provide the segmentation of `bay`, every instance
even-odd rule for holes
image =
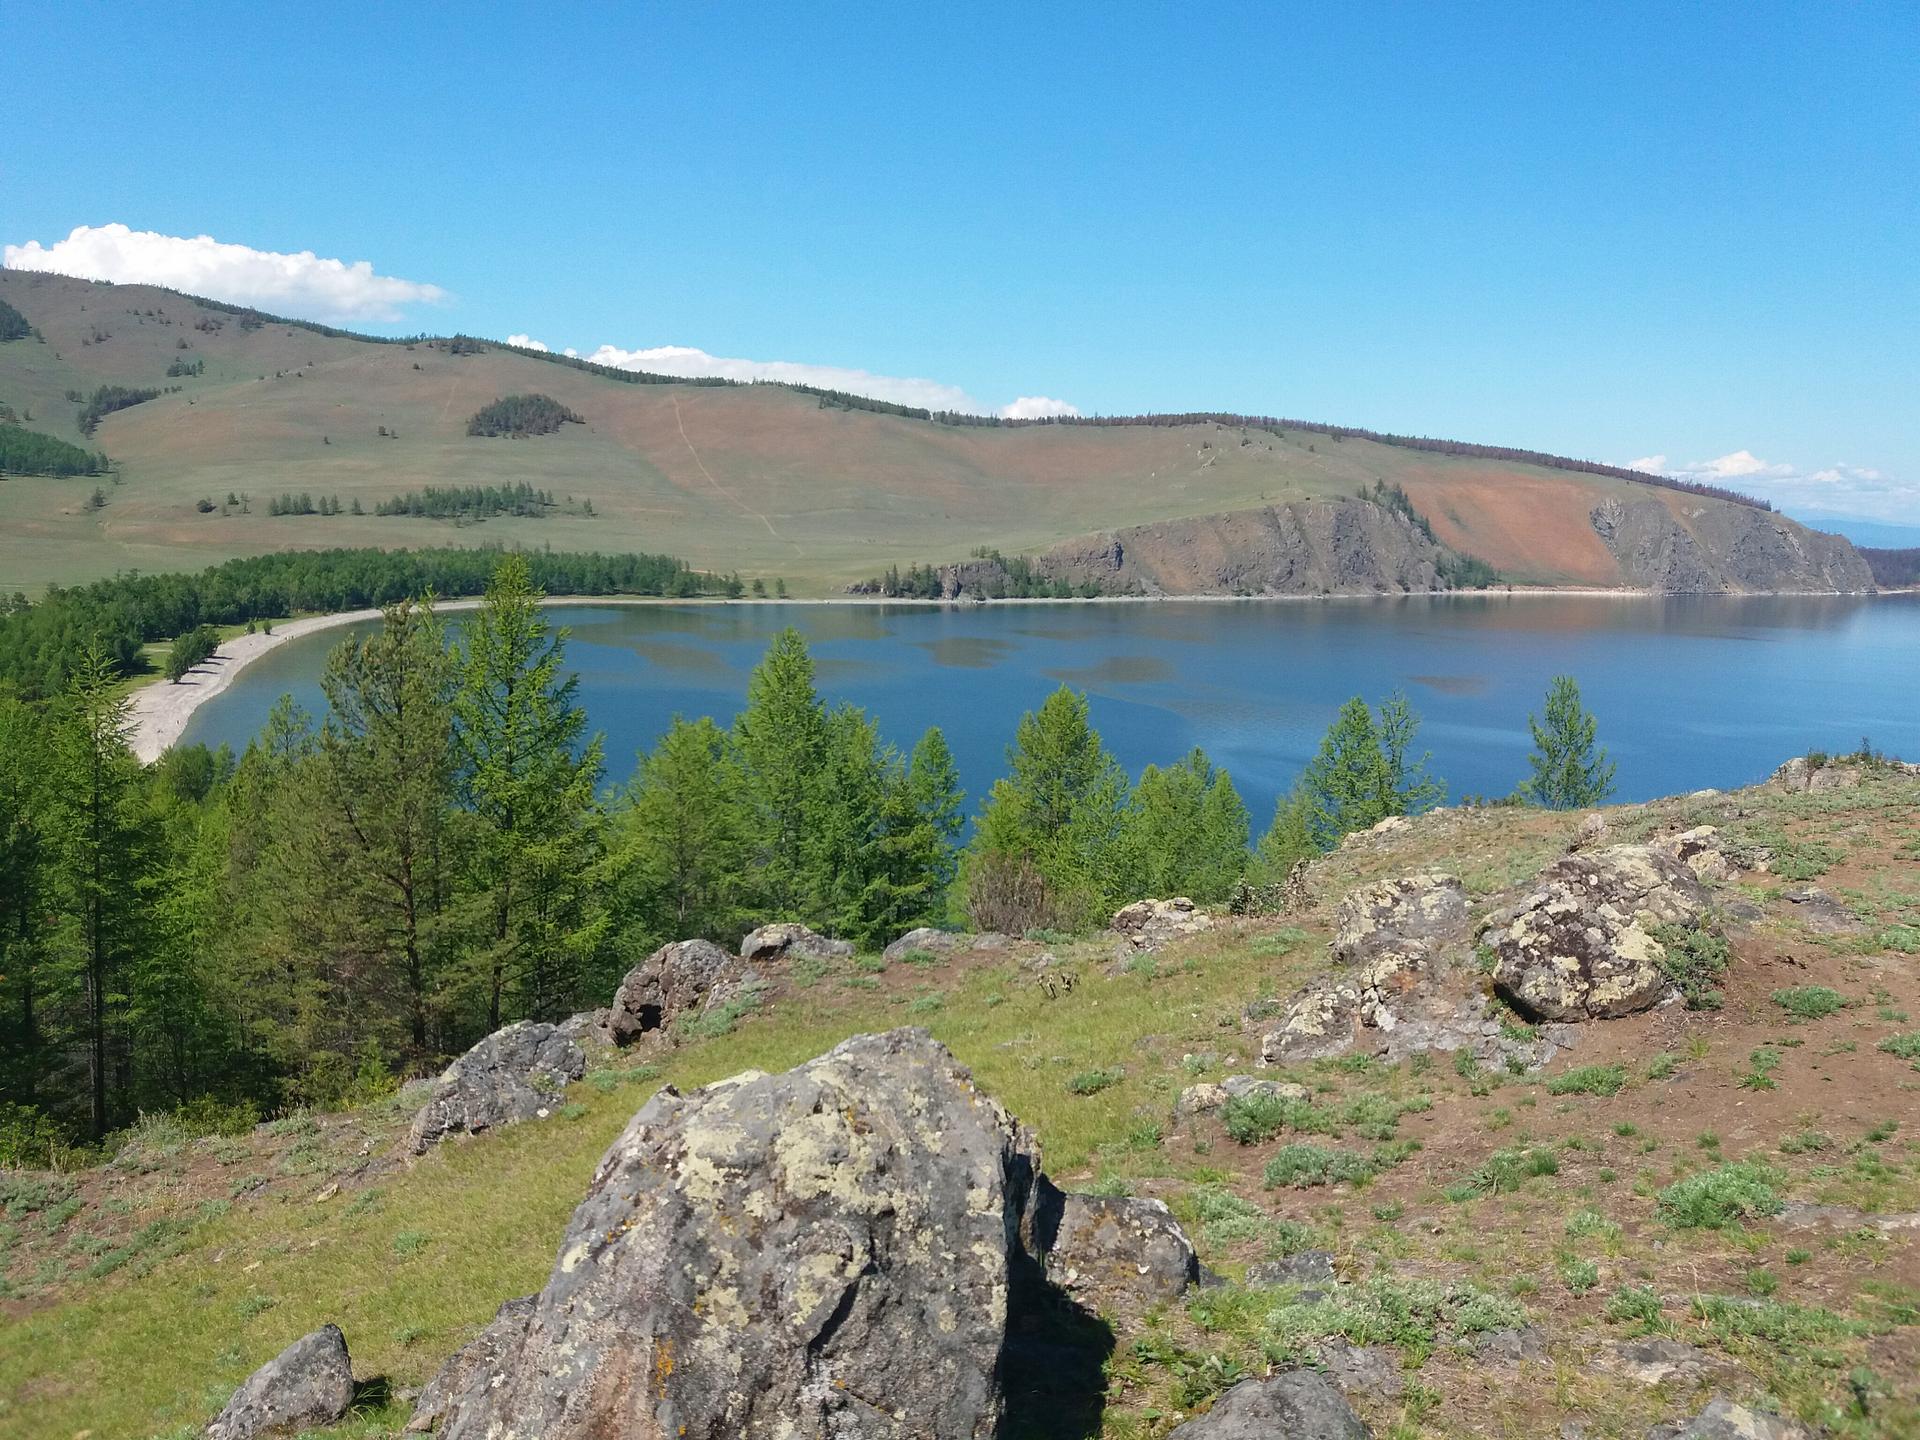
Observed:
[[[929,724],[943,726],[974,802],[1003,770],[1017,720],[1063,682],[1089,693],[1094,723],[1128,770],[1170,762],[1197,745],[1230,772],[1261,827],[1345,699],[1404,692],[1423,718],[1421,740],[1452,797],[1507,794],[1525,773],[1529,711],[1538,711],[1551,676],[1575,675],[1619,768],[1619,800],[1754,783],[1789,756],[1814,748],[1850,751],[1865,737],[1888,752],[1920,757],[1920,597],[1631,597],[1527,594],[1285,602],[992,604],[966,607],[859,604],[559,605],[549,614],[571,631],[567,653],[593,726],[605,733],[609,783],[622,783],[675,714],[729,720],[742,703],[748,675],[774,633],[791,624],[809,638],[827,699],[864,706],[904,751]],[[191,719],[184,741],[245,747],[283,692],[318,714],[320,668],[345,628],[300,637],[259,658]]]

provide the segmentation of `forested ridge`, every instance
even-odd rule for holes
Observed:
[[[0,685],[28,698],[46,698],[64,689],[87,648],[96,645],[116,677],[135,672],[142,645],[171,638],[203,624],[232,625],[305,613],[374,607],[429,593],[445,598],[480,595],[503,552],[494,548],[391,550],[356,549],[286,552],[236,559],[195,574],[139,575],[136,571],[75,588],[54,587],[33,603],[22,593],[0,601]],[[550,594],[693,596],[725,588],[725,582],[692,570],[682,561],[665,555],[534,552],[525,556],[535,583]]]
[[[295,1106],[341,1106],[379,1095],[514,1019],[555,1020],[607,1002],[624,972],[663,941],[702,937],[729,944],[768,919],[798,919],[873,951],[911,928],[957,920],[1004,931],[1086,930],[1131,898],[1181,894],[1216,904],[1337,845],[1344,834],[1435,804],[1443,792],[1412,748],[1419,721],[1402,699],[1347,704],[1257,848],[1233,781],[1198,751],[1129,779],[1090,726],[1086,697],[1063,687],[1022,720],[967,844],[960,844],[965,801],[944,735],[931,728],[903,753],[860,708],[824,702],[804,640],[790,628],[773,640],[731,725],[679,718],[616,790],[565,665],[567,633],[547,621],[532,555],[495,556],[484,600],[451,643],[430,603],[390,602],[379,631],[337,644],[323,671],[324,714],[306,715],[285,699],[243,755],[186,746],[143,768],[128,747],[128,706],[104,649],[90,643],[57,696],[38,702],[0,694],[0,1165],[56,1163],[150,1111],[174,1112],[189,1128],[234,1129]],[[1551,696],[1525,797],[1548,806],[1594,803],[1612,782],[1570,681]],[[174,646],[181,670],[205,655],[208,636],[186,631]]]

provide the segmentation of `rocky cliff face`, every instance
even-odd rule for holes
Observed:
[[[1609,498],[1592,510],[1592,525],[1619,563],[1624,584],[1663,593],[1863,592],[1875,586],[1867,563],[1845,538],[1809,530],[1778,514],[1739,505],[1683,502],[1678,510],[1659,497],[1627,502]]]

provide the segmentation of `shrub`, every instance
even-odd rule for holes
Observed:
[[[1889,1036],[1879,1042],[1877,1048],[1881,1051],[1905,1060],[1920,1061],[1920,1030],[1903,1034]]]
[[[1665,950],[1659,966],[1682,995],[1686,1008],[1693,1010],[1718,1010],[1723,1002],[1717,986],[1731,963],[1731,950],[1724,936],[1711,929],[1703,927],[1667,925],[1655,928],[1654,937]]]
[[[1053,894],[1045,878],[1027,857],[992,852],[980,855],[967,871],[965,908],[976,929],[1023,936],[1032,930],[1070,930],[1077,918],[1072,905]]]
[[[1569,1291],[1576,1296],[1584,1295],[1597,1286],[1599,1278],[1598,1266],[1594,1261],[1577,1259],[1567,1262],[1562,1268],[1562,1277]]]
[[[1074,1074],[1067,1082],[1067,1089],[1075,1095],[1090,1096],[1109,1088],[1124,1078],[1124,1072],[1118,1069],[1095,1069]]]
[[[1797,1020],[1812,1020],[1822,1018],[1845,1008],[1848,1002],[1841,993],[1825,986],[1811,985],[1774,990],[1771,995],[1772,1001]]]
[[[1662,1316],[1662,1308],[1659,1293],[1649,1286],[1620,1287],[1609,1299],[1604,1314],[1609,1321],[1630,1322],[1635,1326],[1635,1333],[1653,1333],[1667,1328]]]
[[[1782,1178],[1777,1170],[1756,1162],[1731,1162],[1680,1180],[1660,1191],[1656,1201],[1659,1212],[1675,1228],[1725,1229],[1748,1217],[1764,1217],[1779,1213],[1785,1205],[1774,1187]]]
[[[1287,1128],[1310,1133],[1330,1133],[1330,1127],[1309,1102],[1261,1092],[1231,1097],[1221,1111],[1223,1126],[1232,1138],[1242,1144],[1256,1144],[1271,1138]]]
[[[47,1116],[35,1107],[0,1101],[0,1169],[52,1169],[68,1148],[66,1140],[58,1126]]]
[[[1341,1183],[1363,1184],[1377,1173],[1377,1166],[1371,1158],[1351,1151],[1329,1148],[1307,1143],[1283,1146],[1265,1166],[1264,1181],[1268,1188],[1287,1186],[1302,1188]]]
[[[1548,1080],[1546,1088],[1549,1095],[1588,1094],[1610,1097],[1618,1094],[1627,1082],[1627,1073],[1622,1065],[1591,1065],[1569,1070]]]
[[[1559,1161],[1550,1150],[1539,1148],[1526,1149],[1510,1148],[1497,1151],[1482,1165],[1443,1192],[1449,1200],[1459,1203],[1482,1196],[1516,1192],[1529,1178],[1557,1174]]]

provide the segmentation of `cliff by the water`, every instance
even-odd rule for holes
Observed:
[[[1592,525],[1619,563],[1624,584],[1662,593],[1864,592],[1874,589],[1874,577],[1866,561],[1846,538],[1809,529],[1776,513],[1736,506],[1681,503],[1669,506],[1661,497],[1625,503],[1610,498],[1593,509]]]

